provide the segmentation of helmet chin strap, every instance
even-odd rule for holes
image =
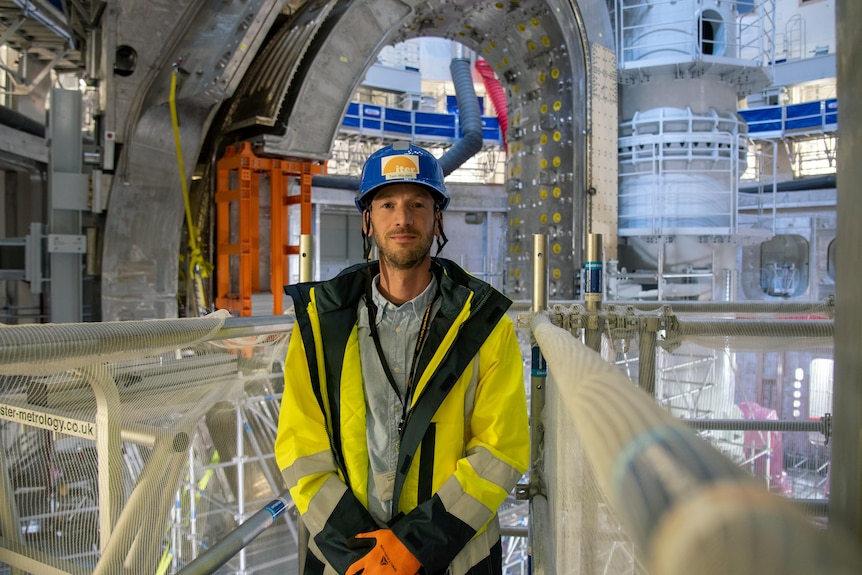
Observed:
[[[443,226],[442,215],[442,211],[436,209],[435,217],[437,222],[439,233],[436,239],[437,248],[436,250],[435,257],[439,256],[439,254],[442,250],[444,246],[449,242],[444,232]]]
[[[372,248],[371,217],[370,219],[370,207],[363,210],[363,230],[362,234],[363,238],[363,257],[366,261],[370,261],[370,256]]]

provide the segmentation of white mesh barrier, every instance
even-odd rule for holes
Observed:
[[[547,361],[549,373],[543,422],[545,427],[544,473],[547,484],[549,534],[554,546],[541,573],[737,573],[858,573],[862,564],[857,551],[836,533],[826,534],[794,504],[769,492],[765,481],[735,460],[713,447],[688,425],[670,413],[681,395],[669,382],[675,377],[678,385],[700,384],[701,405],[687,403],[689,410],[678,414],[694,419],[707,419],[705,406],[716,407],[727,397],[727,382],[718,377],[706,386],[700,383],[708,373],[716,374],[715,360],[707,366],[667,334],[700,332],[696,322],[688,323],[689,332],[680,327],[684,321],[668,322],[654,314],[653,329],[674,352],[681,352],[670,370],[661,350],[658,364],[648,361],[647,374],[658,366],[656,390],[663,406],[637,387],[618,368],[582,344],[569,331],[578,331],[581,321],[558,311],[552,315],[569,329],[558,328],[542,313],[533,317],[533,333]],[[626,354],[642,349],[638,327],[650,323],[615,319],[605,316],[605,334],[611,336],[604,351],[626,369],[633,369]],[[718,363],[734,349],[732,336],[715,336],[713,342],[721,341]],[[761,325],[758,351],[775,347],[775,343],[764,344],[773,326],[766,320]],[[751,457],[763,444],[740,442],[739,453]],[[802,327],[788,322],[784,337],[802,336]],[[747,323],[738,327],[738,336],[751,336],[759,331]],[[727,425],[742,428],[741,417]],[[733,373],[733,360],[727,360],[726,369]],[[644,375],[637,361],[633,372]],[[707,397],[710,389],[717,389],[714,398]],[[808,335],[820,336],[826,333],[815,330]]]
[[[681,303],[645,309],[609,306],[596,318],[576,306],[551,313],[560,330],[540,314],[532,328],[550,366],[543,421],[545,454],[542,463],[547,497],[532,521],[533,573],[857,573],[854,552],[812,526],[826,517],[817,504],[828,500],[828,415],[831,399],[831,307],[735,312],[729,307],[701,315]],[[0,327],[0,473],[0,497],[0,562],[27,573],[169,574],[178,571],[284,490],[272,453],[282,386],[282,360],[290,322],[234,324],[222,314],[200,319]],[[296,571],[296,535],[292,521],[279,521],[229,561],[219,573],[290,573]],[[525,575],[525,501],[509,500],[501,511],[504,539],[506,573]],[[601,327],[604,359],[586,348],[572,336],[589,326]],[[768,491],[807,501],[795,506]],[[636,389],[633,379],[652,394]]]
[[[819,520],[824,519],[829,496],[829,477],[833,350],[832,321],[833,309],[830,303],[791,304],[746,302],[733,304],[675,302],[658,311],[645,311],[634,324],[651,317],[654,325],[652,332],[632,328],[632,315],[626,314],[627,320],[608,323],[624,327],[607,330],[605,357],[645,389],[653,389],[656,401],[669,412],[697,429],[699,434],[757,478],[772,491],[791,498],[806,508],[806,512]],[[612,317],[621,309],[612,305],[607,310]]]
[[[131,575],[176,573],[189,566],[217,569],[205,551],[237,536],[236,528],[286,490],[272,455],[283,386],[283,364],[291,321],[286,318],[231,318],[224,312],[204,318],[123,322],[0,326],[0,499],[0,564],[30,573]],[[285,516],[245,546],[216,572],[282,574],[297,572],[298,540],[292,506]],[[527,502],[509,499],[500,511],[504,539],[504,567],[507,575],[527,575],[526,542]]]
[[[277,317],[272,325],[234,330],[225,326],[229,314],[219,313],[205,318],[85,324],[51,324],[0,327],[0,440],[2,444],[2,495],[0,561],[27,573],[172,574],[229,533],[236,525],[285,489],[272,455],[282,384],[281,365],[290,322]],[[290,522],[281,522],[269,537],[261,537],[230,562],[235,573],[270,567],[286,572],[295,570],[295,539]]]

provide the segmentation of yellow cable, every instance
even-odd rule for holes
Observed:
[[[191,251],[189,265],[191,274],[194,278],[197,291],[199,307],[206,308],[206,300],[202,278],[209,277],[209,273],[212,267],[210,263],[205,261],[197,241],[198,230],[193,223],[187,183],[186,183],[179,129],[179,124],[176,106],[177,70],[174,66],[171,78],[171,84],[169,102],[180,179],[183,196]]]
[[[167,571],[171,567],[174,551],[171,547],[167,546],[163,551],[162,555],[155,571],[154,575],[166,575]],[[194,493],[195,500],[199,500],[202,492],[206,489],[210,480],[214,474],[214,469],[208,468],[197,484],[197,488]],[[219,451],[215,450],[210,461],[210,466],[218,464],[220,461]],[[170,525],[166,530],[166,535],[170,530]],[[187,482],[189,478],[187,474],[185,478]],[[186,505],[182,505],[181,509],[185,509]]]
[[[171,549],[166,549],[163,553],[159,563],[155,571],[155,575],[165,575],[168,571],[171,566],[172,561],[173,557],[173,553]]]

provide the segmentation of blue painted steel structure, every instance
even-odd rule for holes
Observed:
[[[402,139],[417,142],[452,144],[462,137],[457,114],[414,111],[357,102],[351,102],[342,121],[342,132],[389,139]],[[747,122],[749,135],[754,138],[772,138],[801,133],[833,132],[837,130],[838,103],[836,98],[779,106],[773,106],[739,110],[739,115]],[[483,145],[503,145],[498,118],[490,116],[482,116]]]
[[[353,133],[373,138],[400,139],[421,143],[440,143],[451,144],[460,139],[462,135],[457,114],[425,112],[399,109],[357,102],[351,102],[341,124],[341,133]],[[483,116],[482,121],[483,144],[502,146],[502,137],[497,117]]]
[[[786,135],[806,133],[833,132],[837,130],[838,112],[837,98],[780,106],[774,106],[742,110],[738,111],[739,115],[745,120],[751,137],[760,138],[782,137]]]

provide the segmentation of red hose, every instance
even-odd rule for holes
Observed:
[[[494,106],[499,124],[503,141],[504,150],[508,152],[507,143],[507,134],[508,122],[507,105],[505,92],[490,65],[486,60],[476,58],[475,67],[482,78],[484,87],[490,98]]]

